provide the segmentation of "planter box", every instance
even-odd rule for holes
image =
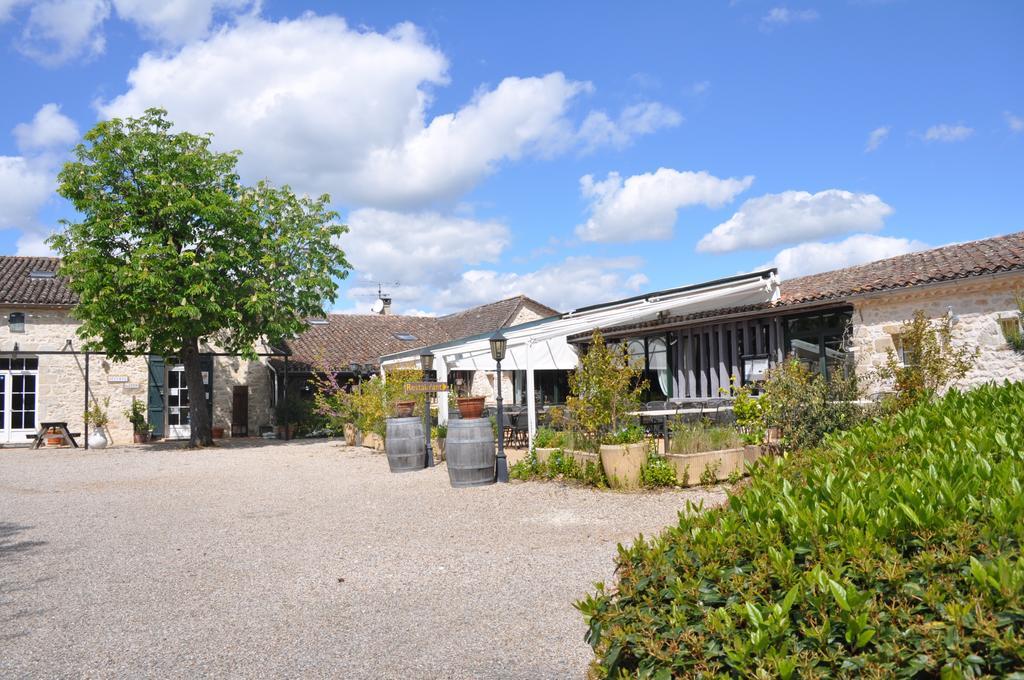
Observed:
[[[747,465],[751,464],[761,456],[761,447],[757,446],[744,446],[746,447],[690,454],[669,454],[664,457],[675,467],[677,479],[681,485],[688,486],[699,484],[707,469],[717,467],[714,478],[718,481],[724,481],[735,471],[745,475]]]
[[[600,461],[602,465],[610,487],[621,489],[632,489],[639,488],[641,484],[641,470],[648,457],[648,446],[645,441],[633,444],[619,445],[600,445]]]
[[[536,457],[539,463],[547,464],[549,462],[551,455],[554,451],[559,450],[556,448],[536,448],[535,451]]]

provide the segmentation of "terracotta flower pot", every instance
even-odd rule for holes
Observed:
[[[485,398],[481,397],[466,397],[458,398],[458,407],[462,418],[467,419],[480,418],[482,414],[484,406]]]
[[[415,405],[415,401],[400,401],[396,403],[395,416],[401,418],[412,417]]]
[[[220,439],[224,437],[225,431],[225,427],[211,427],[213,439]]]
[[[59,436],[47,436],[45,440],[46,446],[61,446],[64,442],[63,437]]]
[[[149,441],[149,436],[150,436],[148,432],[133,432],[133,442],[137,444],[145,443]]]

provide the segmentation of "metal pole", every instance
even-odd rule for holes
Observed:
[[[503,438],[504,430],[503,408],[502,387],[501,362],[497,360],[497,394],[496,401],[497,411],[498,433],[496,464],[496,481],[500,483],[508,483],[508,471],[507,462],[504,450]]]
[[[89,375],[90,365],[89,361],[90,357],[90,353],[86,350],[85,355],[85,390],[84,405],[85,409],[83,414],[89,410]],[[84,447],[87,451],[89,448],[89,426],[88,419],[85,419],[84,428]]]
[[[431,438],[430,398],[430,393],[428,392],[423,396],[425,397],[424,420],[425,444],[425,468],[435,467],[433,456]]]
[[[281,404],[282,410],[286,415],[284,426],[284,440],[289,442],[289,423],[287,422],[288,406],[288,356],[286,355],[284,359],[283,382],[283,400]]]

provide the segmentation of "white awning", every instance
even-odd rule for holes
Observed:
[[[721,280],[580,309],[562,315],[501,329],[507,341],[507,353],[501,369],[526,371],[531,440],[536,427],[533,386],[533,371],[555,369],[572,370],[578,367],[578,358],[575,348],[567,342],[569,337],[611,327],[652,321],[662,317],[691,314],[763,303],[778,299],[778,280],[773,269]],[[429,347],[421,351],[433,353],[440,380],[453,370],[497,370],[490,354],[489,337],[482,335]],[[405,362],[420,352],[407,352],[382,358],[382,368]],[[447,403],[443,399],[439,406],[443,419],[447,419]]]

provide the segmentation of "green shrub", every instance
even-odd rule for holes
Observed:
[[[644,441],[645,437],[645,433],[644,428],[637,424],[633,424],[610,432],[604,435],[601,440],[601,444],[614,445],[622,445],[638,443]]]
[[[732,427],[707,425],[703,423],[685,423],[680,420],[672,425],[670,436],[670,449],[672,454],[688,454],[736,448],[743,445],[744,439],[740,432]]]
[[[538,448],[555,448],[559,446],[559,440],[563,434],[549,428],[542,427],[537,429],[534,438],[534,445]]]
[[[638,417],[629,414],[640,409],[642,392],[647,386],[647,381],[642,378],[642,370],[630,364],[625,345],[621,344],[606,344],[599,330],[594,330],[589,349],[581,356],[578,368],[570,374],[569,379],[571,394],[566,401],[572,422],[579,432],[580,438],[590,444],[589,449],[597,452],[599,444],[617,443],[612,439],[632,435],[631,427],[637,423]]]
[[[791,451],[818,446],[826,434],[854,427],[861,419],[861,408],[853,402],[858,399],[859,392],[855,377],[844,377],[836,367],[828,379],[795,359],[790,358],[770,369],[763,385],[763,392],[759,399],[766,427],[777,427],[781,432],[783,445]]]
[[[447,425],[440,424],[442,425],[436,425],[431,428],[431,437],[438,440],[442,439],[446,439],[447,433]]]
[[[662,456],[655,454],[648,456],[647,461],[641,469],[641,478],[642,482],[645,487],[656,487],[677,486],[677,480],[675,467],[671,464]]]
[[[509,474],[511,478],[523,480],[536,479],[550,479],[561,478],[600,488],[606,488],[607,482],[601,464],[588,462],[581,467],[569,452],[559,449],[552,451],[547,463],[543,463],[537,458],[535,449],[531,449],[528,456],[516,462],[510,469]]]
[[[829,437],[821,449],[758,463],[746,488],[733,495],[726,507],[706,512],[691,505],[675,526],[651,542],[640,538],[630,547],[619,547],[615,588],[598,585],[596,593],[577,603],[588,625],[587,639],[596,652],[595,677],[773,677],[794,678],[863,677],[1017,677],[1024,666],[1024,471],[1024,383],[983,387],[966,395],[953,390],[943,398]]]

